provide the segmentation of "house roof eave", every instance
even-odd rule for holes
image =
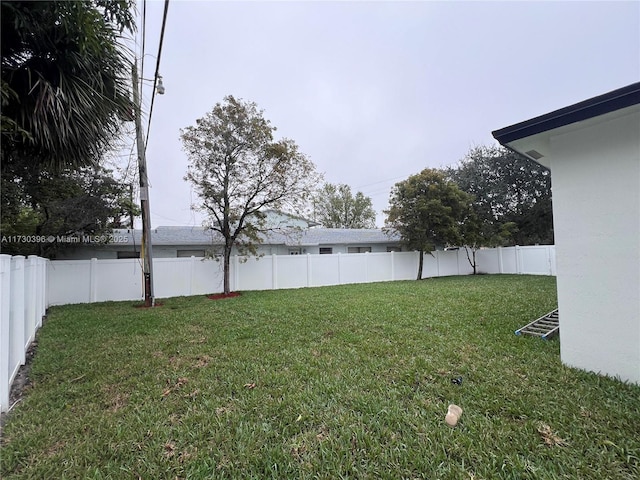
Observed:
[[[621,88],[548,113],[492,132],[493,137],[501,144],[505,146],[513,142],[558,128],[612,112],[640,103],[640,81]]]

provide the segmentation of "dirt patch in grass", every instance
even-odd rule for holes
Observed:
[[[145,304],[144,303],[140,304],[136,304],[135,303],[134,308],[143,309],[152,309],[156,307],[162,307],[164,304],[162,302],[158,302],[156,300],[152,306],[148,306]]]
[[[211,299],[212,300],[220,300],[229,298],[233,298],[237,297],[241,295],[240,292],[231,292],[227,293],[220,293],[208,295],[207,298]]]

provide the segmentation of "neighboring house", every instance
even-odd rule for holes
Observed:
[[[640,82],[532,119],[496,131],[492,134],[500,143],[550,168],[552,177],[554,227],[557,264],[557,284],[560,325],[561,359],[566,364],[640,384]]]
[[[266,234],[263,242],[258,248],[258,254],[265,255],[360,253],[402,251],[399,235],[388,235],[380,229],[346,229],[306,228],[302,218],[294,222],[278,222],[277,229]],[[197,257],[220,253],[223,242],[222,236],[208,229],[201,227],[185,227],[168,226],[152,229],[151,236],[154,258]],[[84,242],[61,251],[57,259],[94,259],[139,258],[142,238],[142,230],[119,229],[114,231],[110,242],[105,244],[93,242]],[[314,225],[312,221],[305,225]]]
[[[277,210],[271,209],[264,210],[266,216],[265,220],[267,228],[278,230],[304,229],[312,227],[319,226],[320,224],[302,217]]]

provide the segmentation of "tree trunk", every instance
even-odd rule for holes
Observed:
[[[473,274],[476,275],[477,273],[476,253],[476,249],[472,247],[471,249],[472,253],[472,258],[469,254],[469,247],[465,246],[465,250],[469,264],[473,269]]]
[[[424,259],[424,251],[420,249],[419,254],[419,261],[417,277],[416,281],[417,280],[421,280],[422,278],[423,267]]]
[[[226,246],[225,245],[223,257],[224,258],[223,263],[223,292],[225,295],[230,293],[230,264],[231,248]]]

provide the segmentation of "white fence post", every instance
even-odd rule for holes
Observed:
[[[37,271],[36,280],[37,284],[36,288],[37,292],[36,301],[36,329],[42,326],[42,319],[46,312],[45,300],[46,280],[46,260],[42,258],[38,257],[36,261]]]
[[[239,270],[240,272],[239,263],[239,258],[237,254],[236,256],[235,254],[233,263],[234,267],[234,277],[233,282],[234,286],[233,290],[235,291],[239,291],[240,289],[240,277]],[[230,278],[230,282],[231,284],[231,280]]]
[[[312,273],[311,254],[307,252],[306,259],[306,268],[307,272],[306,279],[306,286],[311,288],[312,284]]]
[[[92,258],[90,261],[90,277],[89,281],[90,287],[90,297],[89,302],[92,303],[96,302],[98,297],[98,281],[97,276],[98,266],[98,262],[97,258]]]
[[[31,282],[31,269],[28,261],[22,256],[13,256],[12,261],[11,286],[10,315],[10,373],[9,382],[14,378],[16,366],[25,363],[25,350],[28,345],[28,338],[30,334],[30,328],[32,321],[32,313],[35,321],[35,314],[31,300],[30,284]]]
[[[0,254],[0,411],[6,411],[9,407],[10,381],[10,325],[11,285],[11,267],[12,260],[10,255]]]
[[[395,258],[394,251],[392,251],[390,252],[391,256],[390,262],[391,264],[391,281],[394,281],[395,279]]]
[[[34,255],[30,255],[26,260],[25,279],[25,302],[27,319],[25,335],[25,350],[35,338],[35,333],[38,327],[39,321],[37,317],[38,311],[37,300],[36,302],[37,294],[38,279],[37,277],[39,272],[37,263],[38,257]]]
[[[195,283],[194,279],[195,277],[195,270],[196,266],[195,261],[196,261],[196,257],[192,255],[190,258],[190,262],[189,264],[190,268],[189,277],[189,284],[188,293],[189,295],[193,295],[193,287]]]
[[[277,256],[276,254],[272,254],[272,289],[275,289],[274,290],[278,289],[278,277],[277,260]]]
[[[370,252],[364,252],[365,256],[365,282],[370,282],[369,273],[370,268],[369,267],[369,262],[371,258]]]

